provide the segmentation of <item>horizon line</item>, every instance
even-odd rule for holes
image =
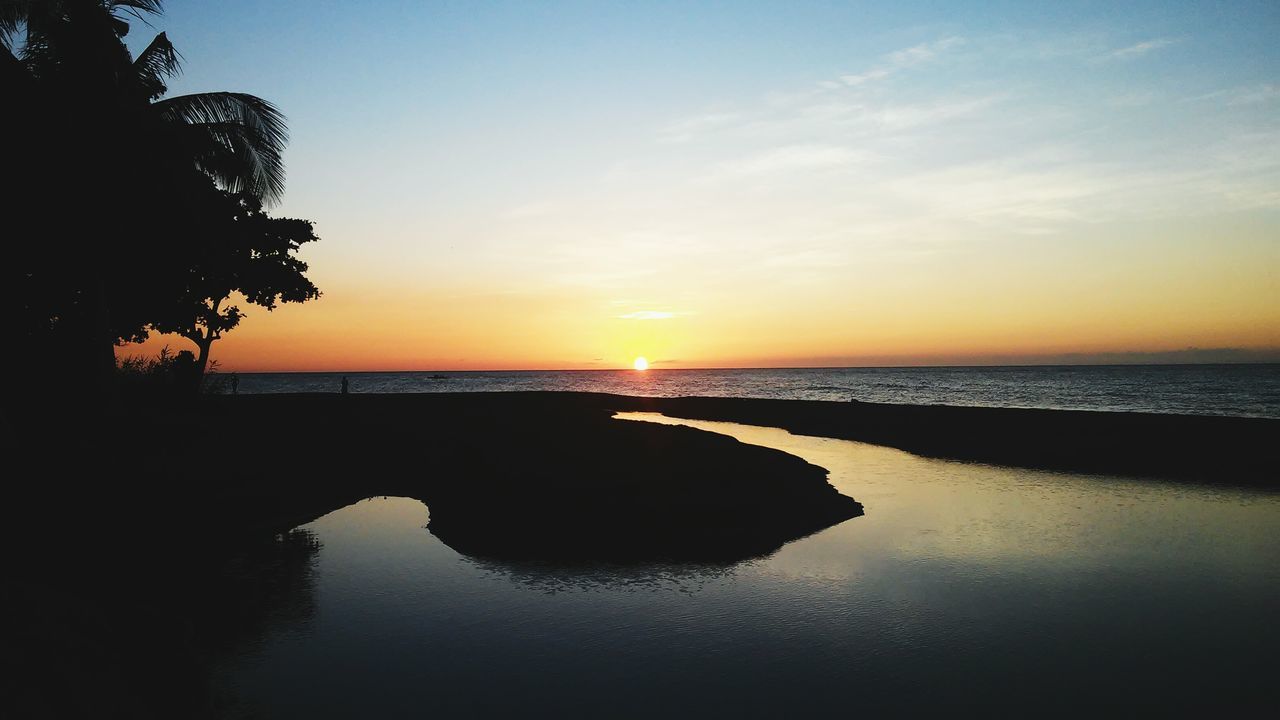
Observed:
[[[219,370],[216,374],[340,374],[455,373],[542,372],[628,372],[632,373],[674,371],[741,370],[841,370],[864,369],[950,369],[995,368],[1072,367],[1156,367],[1250,365],[1280,365],[1280,360],[1240,360],[1234,361],[1138,362],[1052,362],[1009,364],[989,363],[985,364],[851,365],[775,366],[713,366],[691,367],[650,367],[642,372],[629,367],[528,368],[454,369],[441,368],[423,369],[369,370],[337,369],[315,370]]]

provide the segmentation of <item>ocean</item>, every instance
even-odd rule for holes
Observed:
[[[1160,365],[750,369],[514,371],[330,373],[239,373],[239,393],[337,392],[345,375],[351,392],[390,393],[518,391],[540,390],[601,392],[645,396],[711,396],[973,406],[1094,410],[1280,418],[1280,364],[1234,364],[1226,365]]]

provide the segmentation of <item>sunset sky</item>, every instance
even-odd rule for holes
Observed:
[[[202,2],[171,0],[153,30],[136,21],[130,40],[135,49],[164,29],[184,56],[185,73],[171,91],[241,90],[273,100],[289,117],[288,191],[277,214],[313,219],[322,240],[304,251],[322,299],[269,312],[257,309],[212,350],[224,369],[245,371],[629,367],[638,354],[660,367],[948,364],[1177,357],[1189,347],[1280,359],[1280,42],[1280,3],[1022,3],[638,3]]]

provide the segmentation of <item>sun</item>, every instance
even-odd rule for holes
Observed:
[[[641,356],[640,357],[636,357],[633,363],[635,370],[640,371],[644,371],[648,369],[649,365],[648,361],[645,357]]]

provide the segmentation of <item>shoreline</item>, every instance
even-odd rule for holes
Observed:
[[[650,398],[589,393],[528,392],[393,395],[331,394],[209,396],[191,404],[124,403],[106,412],[61,407],[5,408],[5,449],[15,466],[37,468],[12,485],[2,524],[11,583],[0,596],[14,641],[6,659],[23,671],[9,680],[44,696],[71,691],[69,702],[97,703],[102,688],[112,688],[109,706],[163,709],[138,716],[172,716],[171,708],[209,703],[209,670],[230,639],[258,637],[280,601],[302,582],[315,546],[289,530],[368,496],[397,495],[422,499],[432,511],[428,530],[459,553],[510,569],[534,562],[550,573],[596,562],[732,564],[774,552],[785,544],[863,514],[863,507],[828,484],[825,470],[794,456],[693,428],[612,420],[617,411],[660,412],[669,416],[781,427],[795,433],[873,442],[928,456],[1033,467],[1110,472],[1275,490],[1277,420],[710,398]],[[86,658],[70,678],[64,675],[70,658]],[[155,698],[157,682],[173,691]],[[57,653],[44,640],[62,637]]]
[[[723,366],[673,367],[651,366],[646,370],[650,372],[755,371],[788,370],[811,371],[852,370],[935,370],[958,369],[1002,369],[1072,368],[1197,367],[1251,366],[1280,366],[1280,360],[1246,360],[1240,361],[1197,362],[1153,362],[1041,363],[873,365],[754,366]],[[335,375],[412,374],[444,374],[595,372],[622,373],[634,372],[632,367],[614,367],[552,368],[416,369],[350,370],[333,369],[313,370],[240,370],[228,369],[222,372],[229,374],[250,375],[277,375],[300,374]]]
[[[580,392],[671,399],[698,396],[751,401],[782,400],[936,406],[955,406],[1063,411],[1113,412],[1280,419],[1280,363],[1220,365],[1062,366],[1048,369],[1039,366],[866,368],[716,369],[693,370],[653,368],[644,373],[628,370],[547,371],[369,372],[353,373],[327,372],[249,373],[240,375],[242,394],[297,394],[337,392],[343,377],[349,377],[352,391],[361,394],[517,392]]]
[[[608,414],[621,411],[656,412],[675,418],[730,422],[783,429],[793,433],[883,445],[931,458],[1087,474],[1114,474],[1154,480],[1171,480],[1280,490],[1280,419],[1209,415],[1188,415],[1109,411],[879,403],[715,397],[657,397],[588,392],[542,390],[422,393],[269,393],[205,398],[212,408],[231,403],[274,405],[325,404],[324,397],[360,406],[363,412],[430,413],[441,423],[441,413],[457,413],[460,418],[482,414],[545,412],[551,414]]]
[[[532,561],[557,572],[592,563],[731,565],[775,552],[785,544],[862,514],[862,506],[827,483],[827,471],[789,454],[690,428],[614,421],[609,412],[581,398],[322,395],[206,397],[183,403],[140,401],[112,406],[5,406],[0,447],[19,469],[0,523],[9,579],[0,595],[8,644],[0,658],[12,671],[3,686],[25,708],[58,698],[58,706],[103,708],[102,713],[146,717],[205,716],[231,701],[213,686],[213,670],[232,644],[258,642],[291,599],[304,595],[317,545],[296,527],[370,496],[395,495],[421,499],[430,509],[429,531],[462,556],[515,569]]]
[[[1037,469],[1268,488],[1280,488],[1280,420],[1266,418],[1103,411],[873,403],[704,397],[624,399],[628,410],[660,412],[667,416],[775,427],[799,434],[857,441],[892,447],[927,457]]]

